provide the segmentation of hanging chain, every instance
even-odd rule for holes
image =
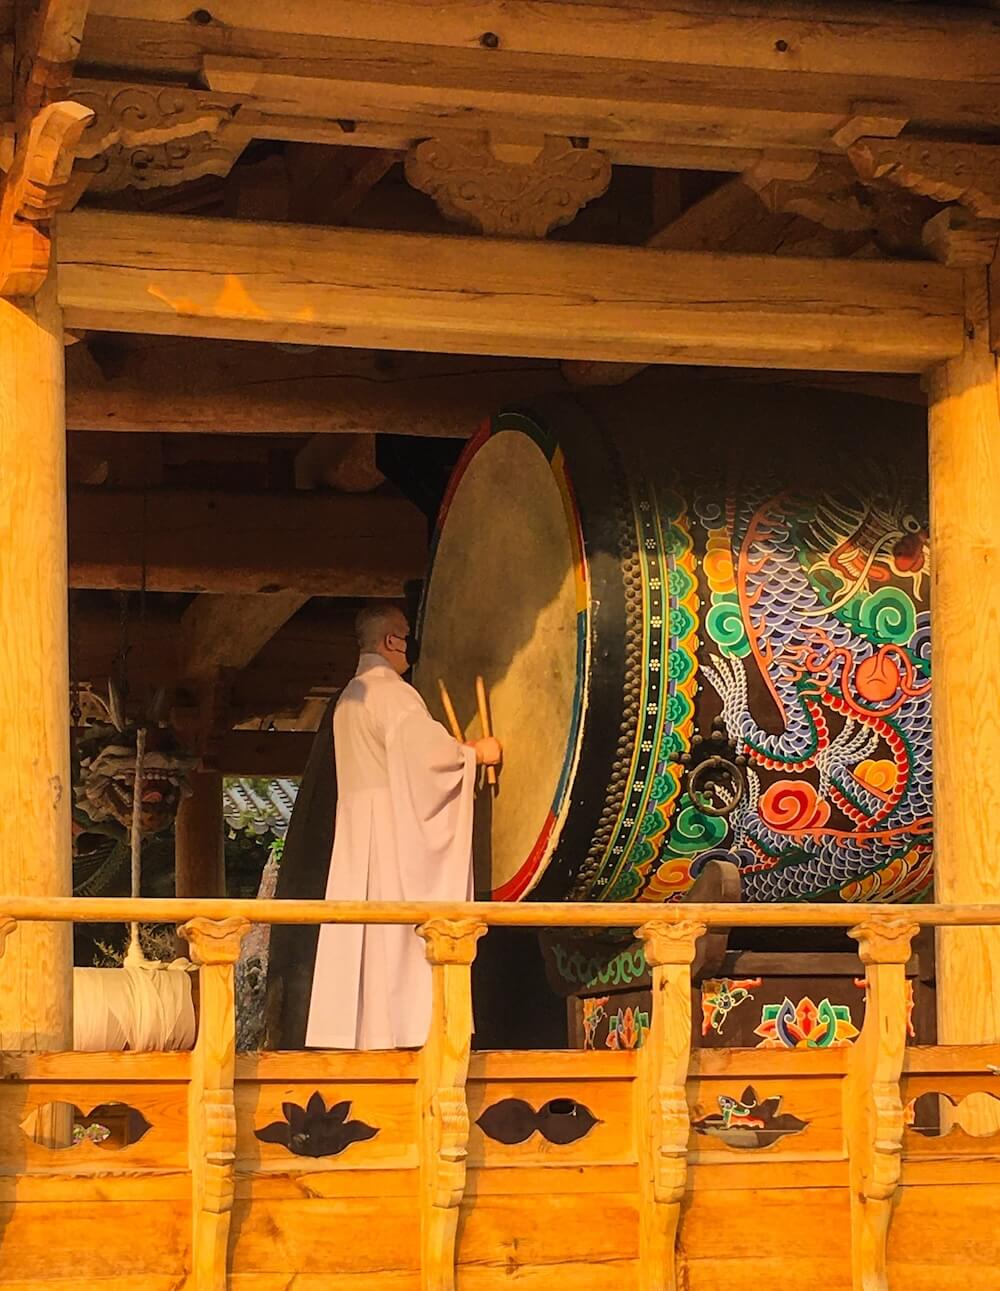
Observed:
[[[68,635],[71,735],[74,742],[74,750],[78,731],[82,721],[81,684],[79,678],[79,660],[77,627],[78,593],[76,589],[70,589],[68,605]]]

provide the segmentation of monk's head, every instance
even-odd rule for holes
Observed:
[[[388,603],[373,603],[362,610],[357,616],[356,625],[357,638],[360,652],[380,655],[400,676],[408,670],[407,645],[410,633],[410,626],[405,614],[397,607]]]

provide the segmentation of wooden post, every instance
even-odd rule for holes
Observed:
[[[680,1209],[686,1186],[690,1115],[686,1092],[691,1046],[691,965],[705,925],[692,919],[673,923],[649,922],[638,929],[645,947],[646,959],[652,970],[653,1008],[650,1031],[639,1055],[635,1117],[639,1148],[640,1211],[639,1264],[639,1291],[675,1291],[679,1284],[675,1248]]]
[[[899,1181],[904,1123],[899,1086],[906,1040],[907,1012],[906,965],[911,955],[911,941],[920,925],[904,917],[889,915],[869,920],[851,930],[850,935],[859,941],[859,954],[866,967],[866,1012],[861,1036],[851,1051],[844,1089],[844,1121],[849,1153],[852,1230],[852,1284],[854,1291],[887,1291],[887,1241],[892,1202]]]
[[[466,1090],[473,1024],[471,986],[471,968],[479,938],[486,932],[486,924],[474,919],[430,919],[416,930],[425,939],[433,976],[433,1007],[429,1036],[421,1054],[420,1083],[421,1130],[421,1291],[454,1291],[457,1226],[466,1177],[466,1160],[470,1126]]]
[[[190,782],[193,794],[183,800],[178,811],[175,826],[175,891],[177,896],[198,898],[225,896],[223,795],[222,777],[219,773],[202,771],[193,773]]]
[[[966,339],[962,355],[933,372],[930,384],[930,489],[933,574],[932,619],[934,685],[933,736],[936,900],[951,903],[1000,902],[1000,687],[996,676],[1000,653],[1000,391],[996,357],[990,350],[987,270],[978,268],[966,270]],[[937,937],[938,1041],[943,1044],[1000,1042],[1000,928],[939,929]],[[1000,1117],[984,1110],[973,1133],[1000,1129]]]
[[[62,318],[51,276],[34,298],[17,301],[0,298],[0,656],[0,891],[7,896],[69,896],[72,892],[70,812],[69,701],[64,365]],[[11,938],[0,979],[0,1047],[6,1050],[66,1050],[72,1047],[72,927],[68,924],[21,923]]]
[[[234,918],[214,921],[198,917],[179,927],[178,934],[188,942],[194,961],[201,965],[199,1029],[192,1060],[189,1094],[189,1157],[192,1176],[192,1291],[226,1291],[229,1230],[234,1192],[236,1117],[234,1095],[235,1057],[235,968],[242,940],[251,927],[246,920]]]

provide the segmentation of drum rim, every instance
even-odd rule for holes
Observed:
[[[514,875],[489,893],[492,900],[519,900],[528,895],[541,879],[554,856],[570,805],[570,793],[580,755],[587,679],[590,666],[590,572],[585,550],[582,520],[559,437],[528,412],[510,409],[495,413],[468,442],[453,470],[435,525],[428,551],[428,569],[417,618],[417,638],[423,638],[426,612],[437,553],[452,502],[470,466],[480,451],[501,433],[525,433],[544,455],[560,494],[573,561],[576,614],[576,660],[570,724],[566,733],[566,747],[552,802],[530,851]]]

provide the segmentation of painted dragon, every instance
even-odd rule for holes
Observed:
[[[745,898],[754,901],[797,900],[832,894],[906,860],[913,866],[929,861],[932,826],[928,614],[919,610],[928,561],[926,526],[908,503],[906,489],[882,471],[880,484],[844,482],[835,494],[743,488],[725,509],[739,609],[749,648],[740,658],[730,651],[713,654],[703,674],[719,694],[727,735],[748,760],[748,794],[731,819],[731,847],[741,865]],[[769,697],[773,715],[754,714],[750,683],[755,670]],[[878,881],[872,881],[863,895],[877,896]]]

